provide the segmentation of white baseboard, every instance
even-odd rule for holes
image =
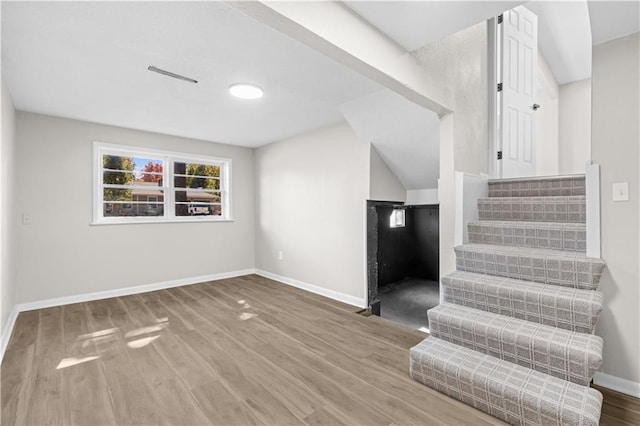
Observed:
[[[0,363],[2,360],[14,327],[17,317],[20,312],[91,301],[154,291],[181,286],[195,284],[204,282],[237,277],[255,273],[255,269],[246,269],[242,270],[220,273],[167,281],[145,285],[82,294],[42,300],[32,302],[22,303],[15,305],[3,330],[0,342]]]
[[[367,302],[364,298],[360,298],[349,295],[331,290],[301,281],[262,270],[256,268],[255,274],[298,288],[323,296],[345,303],[361,308],[367,308]]]
[[[161,282],[145,285],[82,294],[19,304],[17,306],[19,312],[77,303],[123,296],[148,292],[211,281],[236,277],[255,273],[253,268],[244,270],[213,274]]]
[[[6,349],[12,334],[17,317],[19,312],[17,306],[14,306],[12,310],[9,315],[8,320],[5,326],[2,331],[0,339],[0,363],[1,363]]]
[[[640,398],[640,383],[635,382],[600,372],[596,372],[593,377],[594,384],[622,393],[638,398]]]

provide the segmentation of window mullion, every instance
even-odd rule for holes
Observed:
[[[172,220],[175,219],[175,203],[174,180],[174,159],[170,156],[165,157],[166,164],[165,171],[167,182],[165,185],[166,191],[167,193],[165,197],[166,206],[165,207],[165,217]]]
[[[223,211],[223,215],[225,219],[231,219],[232,198],[231,189],[230,172],[229,163],[225,163],[222,167],[221,175],[223,178],[221,188],[223,192],[223,196],[222,200],[223,204],[222,207]]]

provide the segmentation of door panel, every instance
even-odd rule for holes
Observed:
[[[520,6],[505,13],[501,35],[502,51],[503,89],[501,93],[502,123],[501,140],[503,156],[501,171],[501,177],[522,177],[535,175],[535,113],[533,109],[536,93],[537,45],[537,17],[526,8]]]

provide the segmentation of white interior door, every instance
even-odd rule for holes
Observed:
[[[501,139],[502,150],[501,178],[533,176],[536,174],[535,165],[535,109],[537,54],[537,16],[524,7],[519,6],[503,14],[503,19],[501,31],[501,53],[502,75],[501,108]]]

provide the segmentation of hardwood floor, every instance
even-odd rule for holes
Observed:
[[[370,425],[415,424],[503,424],[502,422],[411,380],[408,375],[408,349],[423,339],[425,335],[374,316],[366,317],[355,314],[356,308],[253,275],[136,295],[20,313],[1,367],[1,424],[227,424],[366,424]],[[637,424],[640,411],[637,399],[605,391],[604,424]]]

